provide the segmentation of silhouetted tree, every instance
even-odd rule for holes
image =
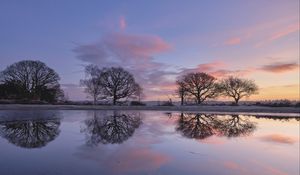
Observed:
[[[180,131],[185,137],[190,138],[200,139],[204,139],[210,136],[214,135],[230,137],[249,136],[256,128],[255,123],[250,121],[248,118],[237,115],[220,116],[209,114],[191,114],[193,113],[187,114],[181,113],[178,122],[177,131]]]
[[[95,111],[94,116],[94,117],[85,121],[86,127],[83,131],[87,134],[87,144],[90,145],[97,145],[98,143],[109,144],[107,143],[113,144],[117,143],[119,144],[123,142],[133,135],[135,129],[139,127],[141,123],[141,119],[139,116],[122,114],[116,112],[115,111],[113,115],[108,115],[98,116],[96,112]]]
[[[195,97],[197,104],[201,104],[204,101],[209,98],[215,98],[218,94],[218,88],[216,85],[216,78],[208,74],[202,72],[198,73],[190,73],[186,75],[183,76],[183,80],[186,91]]]
[[[0,84],[0,99],[22,99],[27,97],[28,92],[17,83],[16,83],[13,81],[9,82],[7,82],[3,84]]]
[[[47,100],[51,99],[51,100],[55,101],[63,94],[58,82],[60,78],[56,72],[52,69],[47,66],[42,62],[40,61],[25,60],[13,64],[9,66],[3,71],[1,72],[0,77],[1,88],[7,89],[7,87],[13,87],[13,90],[8,90],[11,97],[14,97],[18,99],[22,98],[26,98],[31,100],[35,99],[42,100]],[[43,97],[44,92],[48,92],[45,99]],[[49,94],[52,95],[50,99]]]
[[[181,105],[185,104],[184,103],[185,98],[188,94],[188,92],[186,88],[186,86],[184,82],[185,81],[179,80],[176,81],[177,86],[176,93],[180,98],[181,102]]]
[[[140,85],[136,84],[138,85],[135,95],[136,93],[137,99],[138,97],[138,102],[142,102],[141,101],[145,96],[144,92],[143,94],[143,89]]]
[[[215,134],[215,129],[216,119],[213,115],[205,114],[187,114],[181,113],[180,118],[179,116],[177,131],[180,131],[185,137],[190,138],[200,139],[204,139]]]
[[[115,105],[117,101],[121,99],[136,98],[138,93],[141,89],[139,85],[136,83],[134,78],[132,74],[120,67],[114,68],[116,67],[112,67],[110,68],[103,68],[101,71],[100,79],[100,83],[102,87],[102,91],[103,95],[109,98],[112,98],[113,104],[114,105]]]
[[[238,105],[239,100],[244,97],[248,97],[258,92],[258,88],[254,81],[231,76],[227,78],[220,81],[220,87],[222,94],[222,95],[234,98],[235,104]]]
[[[86,79],[80,80],[80,84],[84,86],[85,88],[85,92],[89,94],[93,99],[93,104],[96,104],[98,99],[100,98],[102,92],[102,88],[100,82],[100,77],[101,71],[97,66],[93,65],[89,65],[85,67],[85,69]]]
[[[240,117],[239,115],[232,115],[228,116],[221,116],[223,117],[219,119],[217,123],[216,128],[219,132],[217,133],[222,136],[233,137],[243,136],[247,136],[253,132],[256,128],[255,123],[252,122],[248,119],[244,117]]]
[[[45,145],[53,140],[58,136],[60,132],[59,128],[60,124],[60,120],[58,119],[49,119],[47,120],[24,120],[16,121],[4,122],[0,122],[0,135],[11,143],[18,146],[25,148],[37,148],[45,146]]]

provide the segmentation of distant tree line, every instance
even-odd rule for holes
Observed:
[[[191,99],[195,101],[195,103],[200,104],[206,100],[215,98],[221,96],[230,97],[234,99],[234,104],[238,105],[239,100],[244,97],[248,97],[254,94],[258,93],[258,87],[253,80],[244,79],[236,77],[231,76],[220,81],[217,81],[217,79],[211,75],[201,72],[197,72],[195,73],[189,73],[183,76],[176,82],[177,86],[176,94],[180,97],[181,101],[181,105],[185,105],[186,99]]]

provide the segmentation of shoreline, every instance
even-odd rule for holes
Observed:
[[[258,115],[270,115],[274,116],[274,115],[278,116],[283,115],[296,117],[300,117],[300,108],[296,107],[275,107],[253,106],[117,106],[101,105],[97,106],[89,105],[49,105],[21,104],[0,104],[0,110],[36,110],[34,109],[41,110],[127,110],[134,111],[138,110],[147,111],[154,111],[177,112],[196,112],[203,113],[226,114],[244,114],[249,115],[253,114]]]

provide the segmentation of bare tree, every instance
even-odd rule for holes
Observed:
[[[136,98],[139,91],[141,91],[141,90],[140,86],[136,83],[134,78],[132,74],[120,67],[112,67],[110,68],[105,68],[101,70],[100,81],[100,82],[102,89],[102,93],[107,97],[112,98],[113,102],[113,105],[116,105],[117,101],[121,99]]]
[[[93,103],[94,105],[96,104],[98,99],[100,98],[102,91],[101,91],[102,89],[100,81],[101,71],[97,66],[93,65],[89,65],[85,67],[85,70],[86,78],[82,80],[80,80],[80,84],[84,86],[85,86],[85,92],[89,94],[93,99]]]
[[[188,94],[185,83],[183,83],[185,82],[181,80],[177,80],[176,83],[177,85],[176,94],[180,97],[181,103],[182,106],[184,103],[185,98]]]
[[[216,78],[208,74],[201,72],[199,73],[190,73],[184,76],[183,75],[183,79],[185,90],[193,96],[194,96],[197,103],[197,104],[201,104],[204,101],[209,98],[215,98],[218,94],[218,89],[216,85]]]
[[[1,72],[0,76],[0,80],[2,84],[16,87],[21,90],[17,91],[23,93],[16,96],[22,96],[22,98],[37,99],[43,100],[41,98],[43,94],[49,90],[51,90],[51,92],[52,96],[57,96],[57,93],[61,93],[62,91],[60,87],[58,82],[60,79],[58,75],[54,70],[50,68],[44,63],[40,61],[25,60],[13,64],[9,66],[3,71]]]
[[[94,111],[94,117],[85,120],[86,127],[81,132],[85,132],[87,137],[87,144],[91,146],[95,146],[99,144],[99,143],[108,144],[108,143],[113,144],[120,144],[130,138],[134,133],[137,128],[141,125],[142,121],[140,117],[139,113],[125,114],[114,111],[112,115],[107,114]]]
[[[220,81],[220,87],[222,94],[222,95],[234,98],[235,104],[238,105],[239,100],[244,97],[248,97],[254,94],[258,93],[258,87],[253,80],[244,79],[236,77],[231,76],[227,78]]]
[[[143,94],[143,89],[139,84],[138,87],[135,94],[136,94],[137,97],[139,102],[141,102],[141,101],[145,96],[144,92]]]
[[[176,129],[178,131],[182,133],[184,137],[191,138],[200,139],[204,139],[211,136],[215,134],[215,124],[217,123],[217,119],[214,115],[210,114],[201,114],[185,113],[181,113],[181,114],[178,121],[178,125]]]
[[[245,118],[238,115],[229,115],[227,116],[223,116],[218,121],[216,126],[216,130],[217,130],[219,135],[222,136],[232,137],[247,136],[254,132],[254,131],[256,128],[256,127],[255,123],[250,121],[247,115]]]
[[[59,128],[60,124],[60,119],[58,118],[53,118],[55,119],[40,120],[34,119],[36,120],[21,120],[4,122],[0,122],[0,136],[7,139],[9,142],[15,145],[25,148],[39,148],[44,146],[48,143],[52,141],[58,136],[60,132]]]

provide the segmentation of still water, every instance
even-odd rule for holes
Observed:
[[[145,111],[139,112],[127,111],[42,111],[0,111],[0,175],[45,175],[68,174],[73,175],[82,174],[86,175],[103,174],[162,174],[173,175],[177,174],[188,175],[198,174],[217,175],[253,174],[272,175],[299,175],[299,118],[282,118],[234,115],[222,115],[187,113],[172,113]]]

